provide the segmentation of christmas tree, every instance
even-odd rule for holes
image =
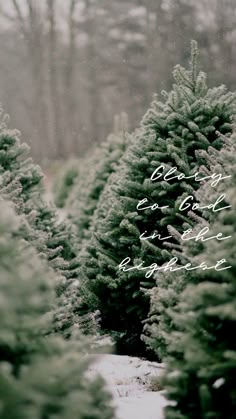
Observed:
[[[68,212],[69,216],[76,228],[76,236],[82,250],[86,244],[82,244],[83,240],[89,236],[88,231],[101,194],[109,177],[116,169],[129,141],[129,137],[126,133],[127,127],[127,114],[123,113],[115,117],[114,124],[114,133],[110,134],[106,140],[92,151],[83,162],[81,172],[73,189],[69,198]]]
[[[79,175],[79,169],[81,162],[80,160],[70,159],[68,162],[64,163],[63,167],[59,170],[59,174],[57,174],[53,187],[54,197],[55,203],[58,208],[65,208],[67,200]]]
[[[231,419],[235,418],[236,400],[235,396],[236,386],[236,343],[232,332],[236,325],[235,240],[235,232],[236,228],[235,215],[236,196],[235,192],[236,178],[236,139],[234,135],[219,154],[212,150],[209,154],[209,161],[217,161],[212,168],[214,173],[221,173],[228,178],[214,188],[207,182],[199,189],[198,196],[202,200],[210,196],[214,200],[216,196],[225,195],[222,207],[228,207],[218,212],[211,212],[209,236],[220,237],[201,243],[202,248],[199,252],[199,246],[192,245],[188,242],[184,244],[184,251],[190,261],[197,266],[204,261],[209,266],[214,266],[216,260],[225,260],[224,269],[197,270],[189,275],[183,291],[178,297],[179,302],[169,312],[173,325],[169,338],[168,356],[166,360],[167,368],[164,379],[168,397],[171,401],[166,410],[166,419],[177,418],[186,419],[209,418],[220,419],[227,418]]]
[[[27,144],[20,141],[20,133],[16,130],[10,130],[8,126],[9,117],[0,106],[0,174],[7,172],[11,173],[13,177],[17,179],[21,187],[21,199],[25,202],[31,197],[35,191],[42,187],[43,174],[39,166],[33,163],[32,159],[28,157],[29,147]]]
[[[143,340],[162,358],[168,354],[170,339],[170,333],[177,328],[172,318],[172,310],[178,304],[180,295],[186,287],[188,283],[199,280],[198,276],[193,276],[191,272],[161,272],[156,275],[157,285],[151,289],[148,293],[150,297],[150,310],[148,318],[145,322]],[[225,154],[227,151],[226,144],[230,151],[234,149],[235,135],[230,138],[224,138],[225,145],[224,150],[219,151],[211,147],[206,151],[201,150],[197,152],[204,157],[206,164],[200,167],[199,170],[203,179],[211,179],[204,183],[194,194],[196,200],[200,205],[211,198],[211,202],[216,202],[219,196],[218,188],[213,188],[225,177],[230,176],[231,165],[225,166]],[[194,212],[190,211],[188,215],[193,220],[195,225],[192,230],[186,235],[187,239],[191,237],[196,237],[195,241],[191,240],[186,247],[181,234],[171,226],[167,227],[180,245],[175,245],[171,255],[178,258],[179,264],[183,266],[187,263],[191,261],[191,256],[203,252],[203,246],[202,244],[209,234],[210,224],[214,219],[215,213],[206,208]],[[209,194],[209,182],[212,187]]]
[[[48,336],[48,332],[52,329],[52,315],[55,299],[52,286],[55,274],[37,254],[34,248],[23,239],[18,236],[18,230],[21,226],[22,218],[16,215],[11,204],[0,198],[0,274],[1,278],[0,287],[1,302],[0,309],[0,419],[47,419],[54,417],[65,419],[73,418],[84,419],[89,417],[95,419],[104,418],[109,419],[113,418],[113,410],[110,406],[110,398],[103,389],[103,383],[101,379],[88,379],[85,374],[89,363],[87,343],[81,336],[75,340],[67,340],[53,336]]]
[[[73,226],[67,221],[59,222],[56,209],[46,203],[43,197],[44,188],[42,183],[43,175],[41,169],[28,156],[29,147],[25,143],[21,143],[19,131],[11,130],[7,127],[8,117],[2,112],[0,124],[0,174],[1,178],[0,183],[1,193],[7,200],[11,200],[14,204],[15,209],[17,213],[22,215],[22,227],[19,231],[19,234],[32,244],[38,251],[42,258],[46,259],[51,267],[59,274],[60,281],[57,281],[58,285],[57,293],[60,300],[59,304],[60,308],[57,318],[57,328],[67,332],[74,323],[78,323],[78,315],[73,310],[73,300],[77,304],[79,299],[77,291],[78,285],[78,271],[79,263],[77,255],[78,251],[76,243],[76,237],[73,230]]]
[[[28,245],[25,240],[18,237],[18,231],[21,225],[22,217],[17,217],[9,203],[0,198],[1,213],[0,220],[1,241],[0,245],[1,271],[1,355],[1,361],[6,361],[11,363],[15,374],[18,373],[19,366],[27,361],[27,357],[32,355],[37,348],[38,344],[37,339],[43,336],[42,334],[48,332],[48,327],[49,321],[41,316],[53,309],[53,272],[48,269],[37,256],[33,248]]]
[[[115,174],[109,178],[96,211],[95,222],[92,227],[93,237],[87,247],[87,252],[84,256],[81,273],[81,282],[94,296],[94,305],[102,312],[102,328],[116,334],[118,350],[137,354],[143,352],[144,347],[140,339],[144,320],[147,316],[149,308],[149,299],[144,293],[142,288],[152,288],[155,284],[155,279],[148,273],[134,267],[160,265],[171,260],[171,253],[162,242],[167,241],[177,244],[176,239],[170,236],[168,229],[169,223],[178,230],[184,230],[192,224],[185,209],[180,211],[181,202],[199,186],[194,175],[200,165],[204,162],[204,158],[196,150],[207,150],[210,145],[214,148],[221,149],[222,141],[217,132],[224,134],[232,132],[232,117],[236,109],[236,95],[228,92],[224,86],[208,88],[205,74],[198,70],[198,51],[194,41],[192,47],[192,58],[190,70],[177,66],[174,71],[175,84],[169,95],[164,91],[165,101],[161,102],[155,98],[150,109],[144,117],[140,128],[134,135],[132,142],[121,160],[121,164]],[[86,308],[90,309],[91,298]]]

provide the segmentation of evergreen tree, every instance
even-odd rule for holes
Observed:
[[[199,277],[191,272],[173,272],[159,272],[156,276],[156,286],[151,289],[148,293],[150,297],[150,310],[148,318],[145,322],[142,338],[148,346],[157,353],[159,357],[163,358],[168,354],[170,342],[170,333],[176,329],[176,325],[173,321],[172,314],[173,308],[177,306],[181,294],[190,282],[199,282]],[[225,176],[229,176],[231,172],[231,165],[225,166],[224,158],[227,148],[234,150],[235,135],[230,138],[224,138],[224,151],[219,151],[211,147],[206,151],[202,150],[198,151],[207,163],[199,168],[202,178],[209,176],[210,181],[204,183],[200,188],[195,191],[194,195],[198,204],[209,201],[209,196],[212,203],[215,202],[219,196],[219,189],[214,187],[214,179],[210,177],[215,174]],[[202,240],[190,241],[186,247],[179,232],[170,225],[168,229],[176,239],[177,244],[172,251],[172,257],[178,257],[180,267],[191,261],[191,256],[203,252]],[[204,240],[209,234],[210,224],[214,219],[215,213],[206,208],[196,212],[189,211],[188,215],[194,221],[194,226],[189,237],[197,236],[200,232],[205,230]],[[209,183],[213,185],[209,194]]]
[[[48,233],[49,237],[47,244],[48,252],[47,257],[50,262],[54,263],[56,258],[61,258],[61,262],[64,258],[64,263],[58,264],[58,269],[65,272],[65,268],[70,269],[69,263],[75,256],[76,252],[73,248],[75,240],[71,227],[65,223],[59,224],[55,209],[45,203],[43,196],[43,186],[42,184],[43,174],[40,167],[34,164],[31,158],[27,157],[30,148],[24,143],[21,143],[18,131],[8,129],[6,124],[8,117],[3,115],[0,127],[0,175],[4,175],[5,196],[14,189],[14,182],[17,186],[14,201],[17,212],[24,214],[31,225],[39,233],[39,237],[42,232]]]
[[[57,175],[53,187],[54,197],[55,203],[58,208],[63,208],[66,206],[66,202],[77,179],[79,172],[79,166],[81,162],[79,160],[75,160],[70,159],[67,163],[64,164],[62,168]]]
[[[182,273],[165,272],[160,272],[156,278],[157,285],[148,292],[150,299],[150,309],[147,320],[145,320],[144,325],[143,332],[141,337],[147,346],[156,353],[159,359],[164,359],[168,353],[170,342],[170,333],[174,330],[176,330],[176,326],[173,322],[171,311],[177,304],[182,291],[186,286],[188,282],[190,274],[188,272]],[[183,266],[187,260],[180,256],[179,264]],[[173,257],[177,255],[173,252]]]
[[[39,345],[38,341],[48,329],[49,321],[41,316],[53,309],[53,292],[52,283],[53,275],[37,256],[33,248],[28,245],[25,240],[18,237],[18,231],[22,222],[22,218],[15,215],[10,205],[0,198],[0,223],[1,241],[0,245],[1,289],[1,303],[0,307],[1,313],[0,317],[1,319],[1,361],[8,361],[13,367],[14,374],[17,374],[20,365],[26,362],[28,357],[32,355]]]
[[[83,419],[89,418],[98,419],[102,418],[111,419],[113,415],[113,410],[110,405],[110,398],[103,389],[103,383],[101,379],[89,379],[85,375],[89,361],[87,344],[81,336],[75,340],[66,341],[60,337],[46,336],[51,328],[53,306],[55,302],[52,284],[55,273],[41,260],[32,246],[17,235],[21,224],[22,218],[14,213],[12,206],[0,198],[0,274],[1,278],[0,287],[1,302],[0,309],[0,419],[49,419],[53,417],[64,419],[74,418]]]
[[[215,236],[220,233],[227,239],[221,241],[216,239],[203,242],[201,252],[198,245],[193,253],[195,245],[185,244],[185,252],[192,263],[197,266],[204,261],[210,266],[214,266],[216,260],[226,259],[227,263],[223,265],[232,267],[223,271],[209,270],[197,270],[188,277],[183,291],[178,298],[179,302],[169,313],[173,324],[169,338],[168,356],[166,360],[167,368],[163,382],[166,387],[168,398],[172,401],[166,410],[166,419],[193,419],[204,418],[215,419],[234,418],[236,407],[236,346],[233,331],[236,325],[235,240],[236,223],[235,218],[236,193],[235,189],[236,181],[236,144],[235,135],[218,155],[210,153],[209,159],[215,158],[214,172],[232,176],[213,189],[209,182],[200,188],[198,194],[201,200],[210,196],[214,199],[222,193],[226,194],[224,205],[230,207],[219,212],[211,213],[211,219],[209,236]]]
[[[105,141],[93,150],[92,154],[89,154],[83,163],[81,172],[69,199],[68,211],[71,220],[76,227],[76,234],[82,249],[84,246],[83,240],[89,236],[88,231],[101,194],[111,173],[115,171],[120,159],[124,153],[130,137],[125,133],[128,125],[127,120],[127,115],[124,113],[115,117],[114,124],[114,133],[109,135],[106,141]]]
[[[7,124],[8,117],[3,114],[0,123],[0,164],[1,188],[5,198],[14,202],[15,208],[18,214],[24,215],[24,222],[21,229],[19,230],[19,234],[34,245],[42,257],[48,260],[49,265],[59,274],[60,278],[58,285],[57,293],[60,298],[60,308],[57,319],[57,327],[66,333],[74,323],[78,323],[78,315],[73,310],[73,301],[75,301],[77,307],[78,301],[77,289],[78,285],[78,271],[79,263],[77,255],[78,251],[76,243],[76,237],[73,230],[73,226],[67,221],[59,222],[56,209],[46,203],[43,197],[43,187],[42,183],[43,175],[39,166],[35,165],[31,158],[27,157],[29,149],[25,143],[21,143],[19,132],[15,130],[8,129]]]
[[[133,267],[143,263],[146,267],[155,263],[160,266],[171,259],[171,253],[163,244],[157,234],[162,238],[169,237],[168,227],[169,223],[178,230],[185,229],[191,225],[191,221],[186,212],[179,210],[180,203],[200,185],[192,178],[181,181],[166,173],[176,167],[175,175],[191,176],[205,160],[195,151],[206,150],[210,145],[219,150],[223,142],[216,133],[228,134],[232,131],[232,117],[235,113],[236,95],[226,91],[225,86],[209,89],[206,83],[206,75],[198,70],[198,54],[196,44],[192,43],[192,59],[190,71],[178,66],[174,70],[175,85],[169,94],[164,92],[165,102],[160,102],[155,98],[150,109],[144,117],[140,129],[135,133],[131,144],[124,155],[117,171],[109,180],[100,199],[93,225],[93,237],[87,247],[87,252],[83,259],[81,277],[83,287],[87,287],[94,296],[94,304],[102,313],[102,328],[116,333],[119,351],[139,353],[145,349],[140,339],[144,319],[148,317],[149,299],[143,292],[142,288],[152,288],[156,283],[152,277],[146,278],[144,271],[136,269],[125,272],[118,265],[128,257],[128,267]],[[155,232],[155,236],[145,240],[140,238],[141,234],[151,236]],[[157,168],[161,177],[154,182]],[[155,203],[159,205],[158,209],[149,207]],[[86,309],[90,310],[91,299]],[[172,244],[177,243],[173,236]],[[150,208],[142,211],[145,206]]]
[[[28,157],[29,147],[26,143],[21,143],[19,131],[8,129],[9,116],[6,114],[0,106],[0,175],[7,171],[11,173],[20,182],[21,188],[21,198],[24,202],[32,196],[35,190],[39,190],[42,186],[41,182],[43,175],[39,166],[33,163],[32,159]]]

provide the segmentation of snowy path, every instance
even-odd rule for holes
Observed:
[[[118,419],[163,419],[163,408],[166,402],[162,392],[155,392],[150,389],[150,383],[151,377],[158,377],[161,373],[163,369],[161,364],[142,360],[138,358],[126,356],[110,355],[100,355],[95,363],[91,366],[91,370],[99,373],[103,376],[107,383],[110,391],[113,395],[115,405],[117,409],[116,414]]]

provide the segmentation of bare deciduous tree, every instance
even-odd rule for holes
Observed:
[[[93,143],[102,141],[112,128],[113,115],[124,111],[128,113],[131,129],[136,127],[153,94],[169,88],[172,82],[171,69],[178,62],[185,66],[189,58],[189,40],[194,37],[199,43],[203,67],[208,73],[210,83],[225,83],[233,90],[236,84],[234,69],[236,62],[235,46],[236,34],[235,0],[174,0],[67,0],[12,0],[6,1],[0,0],[0,44],[1,62],[0,85],[0,101],[5,100],[4,106],[32,145],[32,154],[39,160],[46,158],[65,158],[70,155],[84,153]]]

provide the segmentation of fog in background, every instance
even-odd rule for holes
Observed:
[[[103,141],[112,130],[114,115],[123,111],[128,114],[130,131],[136,127],[151,101],[154,92],[160,94],[163,89],[169,89],[172,83],[172,68],[177,63],[184,65],[188,64],[190,51],[190,39],[197,39],[200,48],[202,69],[208,72],[209,85],[226,84],[229,89],[236,89],[236,0],[98,0],[0,0],[0,100],[5,110],[11,117],[11,127],[17,127],[22,133],[23,139],[30,144],[33,157],[41,163],[48,159],[65,159],[73,155],[81,156],[94,144]]]

